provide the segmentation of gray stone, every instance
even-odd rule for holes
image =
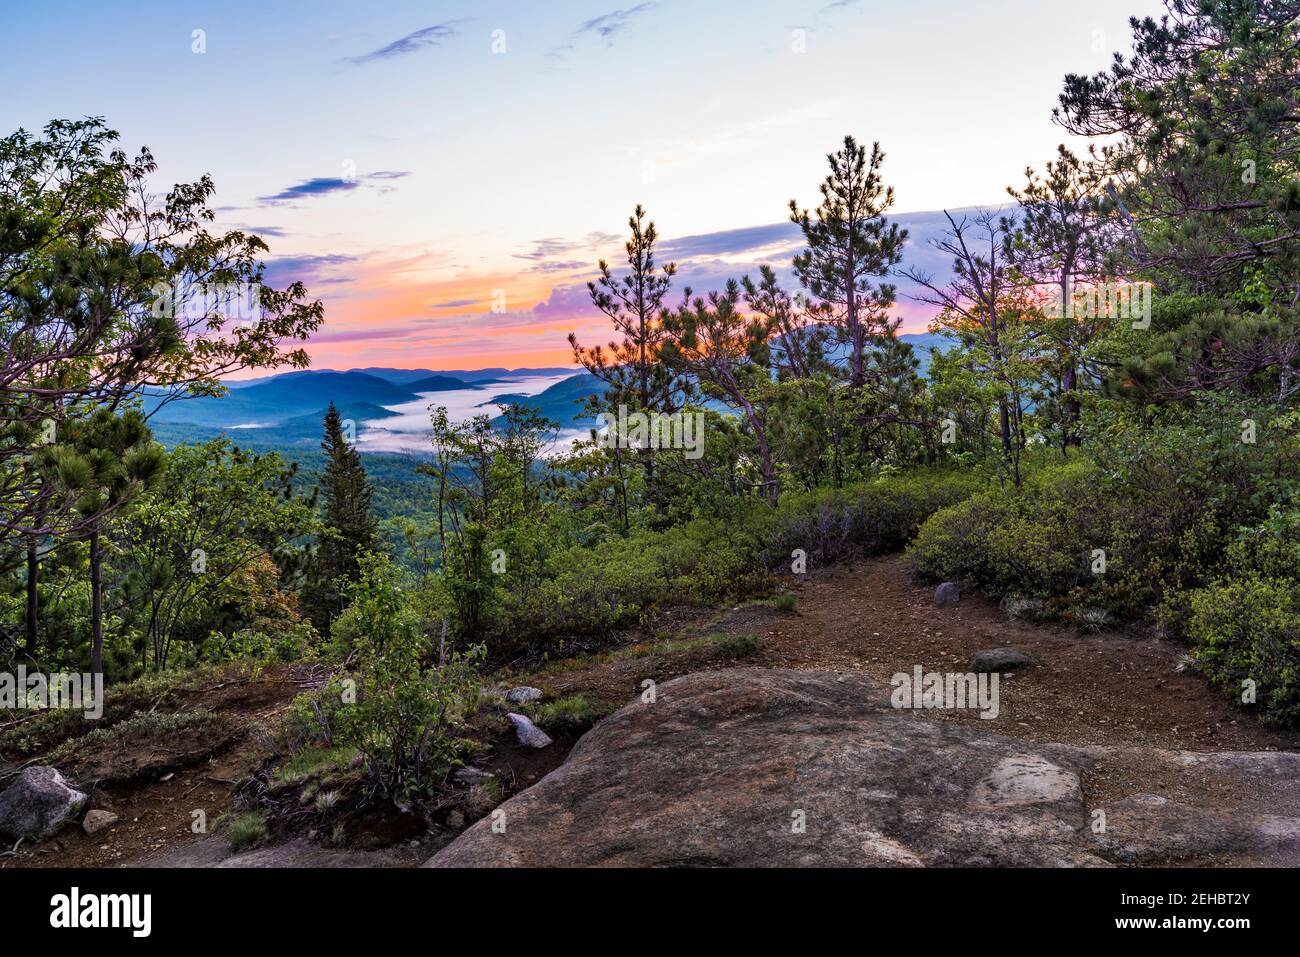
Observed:
[[[521,686],[510,689],[505,696],[508,701],[514,704],[525,704],[537,701],[543,696],[543,692],[538,688],[527,686]]]
[[[11,840],[21,838],[39,840],[52,835],[67,822],[76,818],[87,802],[87,796],[71,787],[58,770],[52,767],[28,767],[23,770],[16,781],[0,794],[0,832]]]
[[[1035,659],[1011,648],[996,648],[978,651],[973,655],[969,666],[971,671],[977,673],[989,673],[1013,670],[1035,664]]]
[[[513,725],[518,740],[521,745],[534,748],[544,748],[552,745],[552,739],[525,716],[517,713],[508,713],[507,717]]]
[[[957,604],[960,599],[960,590],[959,585],[955,582],[943,582],[935,588],[933,599],[933,604],[940,607]]]
[[[889,707],[889,688],[863,675],[744,668],[688,675],[660,685],[654,705],[636,701],[597,724],[577,743],[561,767],[502,805],[509,829],[494,834],[490,817],[478,821],[429,860],[426,866],[1105,866],[1130,863],[1295,864],[1300,856],[1300,755],[1259,756],[1077,747],[1023,741],[991,732],[986,721],[937,720]],[[1079,782],[1088,774],[1145,786],[1151,768],[1160,768],[1175,802],[1133,792],[1085,801]],[[1096,810],[1106,811],[1106,830],[1095,833]],[[1237,796],[1231,811],[1221,808],[1224,793]]]
[[[93,809],[87,813],[82,822],[82,827],[86,834],[92,835],[113,825],[119,820],[118,815],[104,809]]]

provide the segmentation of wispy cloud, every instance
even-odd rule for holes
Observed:
[[[441,46],[444,41],[461,35],[456,25],[462,21],[452,20],[419,29],[384,46],[361,55],[346,58],[351,64],[360,65],[416,53],[427,48]]]
[[[604,40],[608,46],[612,46],[616,36],[623,32],[635,18],[657,6],[656,0],[649,0],[626,9],[617,9],[585,21],[572,33],[570,39],[552,48],[547,55],[551,60],[561,60],[570,54],[576,47],[579,40],[587,36],[594,36]]]
[[[351,191],[368,181],[381,181],[373,188],[386,193],[397,188],[388,182],[411,175],[409,171],[386,170],[349,178],[317,177],[289,186],[277,193],[258,197],[259,203],[272,206],[333,193]]]
[[[303,281],[309,288],[314,285],[350,283],[355,280],[353,276],[339,275],[335,271],[338,267],[355,264],[359,257],[343,254],[323,254],[280,257],[268,260],[263,281],[275,288],[281,288],[295,281]]]
[[[358,181],[340,178],[322,178],[309,179],[284,189],[278,193],[265,196],[258,197],[259,201],[269,203],[292,200],[354,189],[358,186]]]
[[[656,6],[656,2],[644,2],[625,10],[619,9],[588,20],[580,26],[576,33],[594,33],[607,40],[611,40],[617,34],[623,31],[635,15],[649,10]]]

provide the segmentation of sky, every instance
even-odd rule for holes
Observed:
[[[632,207],[641,202],[659,229],[663,255],[680,265],[677,286],[705,292],[766,262],[785,272],[799,243],[786,214],[790,198],[813,208],[827,159],[846,134],[881,143],[897,214],[1006,203],[1006,190],[1070,139],[1050,119],[1065,73],[1103,70],[1114,52],[1129,50],[1128,16],[1159,13],[1157,0],[785,0],[593,0],[589,2],[221,1],[4,0],[1,6],[0,135],[59,117],[102,115],[130,150],[147,144],[159,162],[158,189],[211,174],[219,226],[253,230],[270,244],[268,280],[279,287],[300,278],[326,306],[326,324],[308,345],[316,368],[386,366],[439,369],[569,365],[568,331],[591,343],[609,339],[608,326],[590,306],[586,286],[602,257],[618,263]],[[926,313],[903,300],[904,331],[923,331]]]

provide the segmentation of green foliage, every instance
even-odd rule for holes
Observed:
[[[914,471],[901,476],[887,476],[841,489],[825,489],[784,498],[766,534],[764,557],[769,567],[789,569],[795,549],[803,549],[809,568],[902,549],[931,514],[974,493],[986,479],[975,470],[931,469]]]
[[[258,812],[250,812],[230,818],[226,828],[226,836],[231,851],[236,852],[246,849],[265,839],[267,832],[266,824],[262,814]]]
[[[589,729],[601,718],[610,713],[612,709],[604,703],[593,700],[582,694],[571,696],[539,704],[531,709],[532,718],[540,726],[549,732],[563,734],[579,734]]]
[[[344,432],[338,411],[331,401],[324,420],[324,440],[321,446],[327,458],[319,486],[323,494],[323,525],[308,570],[307,580],[303,589],[304,611],[321,632],[328,631],[334,618],[342,608],[342,589],[356,577],[361,554],[378,549],[378,528],[371,511],[373,493],[359,454]]]
[[[1300,582],[1293,578],[1267,578],[1252,576],[1220,583],[1192,593],[1187,635],[1196,645],[1195,658],[1204,674],[1231,694],[1243,696],[1245,681],[1252,681],[1262,719],[1275,726],[1300,724]]]
[[[349,607],[336,623],[336,640],[347,643],[352,670],[348,676],[336,677],[328,688],[299,705],[291,719],[291,733],[312,744],[322,740],[329,746],[354,746],[364,756],[369,772],[390,796],[401,796],[427,786],[429,773],[458,759],[464,745],[453,733],[457,725],[475,709],[478,695],[477,666],[484,654],[481,647],[450,654],[444,663],[431,665],[429,641],[420,631],[404,591],[401,574],[384,555],[365,554],[360,559],[358,580],[348,587]]]

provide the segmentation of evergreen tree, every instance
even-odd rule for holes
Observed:
[[[900,260],[908,232],[886,221],[884,214],[893,204],[893,188],[884,186],[879,169],[885,157],[878,144],[873,144],[869,162],[864,147],[858,145],[852,136],[846,136],[842,150],[827,156],[831,171],[820,187],[822,199],[813,216],[790,200],[791,220],[802,229],[808,248],[794,258],[793,266],[801,284],[821,306],[822,319],[830,324],[839,343],[848,347],[848,383],[855,392],[867,381],[868,348],[872,340],[890,335],[896,327],[886,313],[894,301],[894,286],[881,281]]]
[[[346,439],[338,411],[331,401],[324,420],[324,439],[322,443],[327,459],[320,485],[323,502],[323,530],[318,540],[313,569],[303,597],[306,612],[321,633],[327,633],[332,620],[342,610],[343,592],[340,582],[355,582],[361,554],[379,549],[377,524],[371,513],[372,491],[358,452]]]

